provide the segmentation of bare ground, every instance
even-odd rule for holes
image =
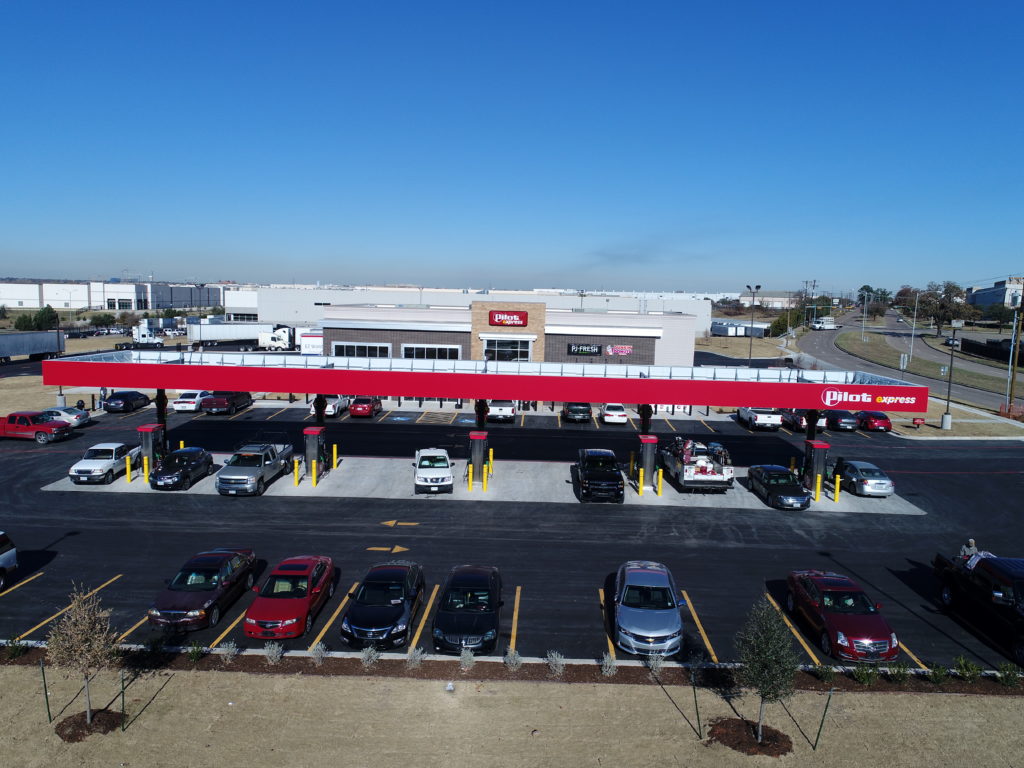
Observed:
[[[1024,744],[1022,698],[923,694],[838,693],[832,700],[818,752],[811,749],[827,698],[826,693],[800,692],[785,706],[770,705],[765,723],[791,737],[793,753],[777,758],[748,756],[707,740],[707,724],[718,718],[757,717],[757,698],[748,696],[728,702],[708,690],[697,689],[705,740],[699,740],[692,689],[682,686],[577,684],[454,680],[455,691],[447,692],[443,681],[387,678],[254,675],[230,672],[163,671],[138,678],[127,690],[128,729],[70,744],[63,742],[46,720],[38,670],[28,666],[0,667],[0,750],[5,766],[205,766],[286,764],[290,766],[650,766],[799,765],[862,768],[866,766],[999,766],[1016,764]],[[50,700],[58,721],[83,709],[79,683],[50,674]],[[102,673],[93,684],[93,704],[119,711],[116,673]]]

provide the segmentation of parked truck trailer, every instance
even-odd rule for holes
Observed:
[[[12,358],[25,356],[32,360],[40,360],[59,356],[64,350],[64,334],[59,331],[39,331],[35,332],[0,332],[0,364],[10,363]]]

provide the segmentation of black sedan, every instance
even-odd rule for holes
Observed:
[[[214,463],[212,455],[207,451],[198,447],[187,447],[172,452],[159,462],[150,475],[150,487],[159,490],[188,490],[195,481],[214,473]]]
[[[253,587],[256,562],[254,550],[246,548],[220,548],[195,554],[167,584],[166,588],[158,594],[147,615],[150,625],[171,632],[182,632],[217,626],[222,614],[246,591]]]
[[[149,397],[141,392],[130,390],[113,391],[104,402],[103,407],[106,412],[130,412],[148,406],[151,401]]]
[[[812,499],[811,493],[800,484],[799,480],[788,468],[778,465],[756,465],[749,468],[747,478],[749,488],[770,506],[779,509],[792,509],[803,510],[808,508]]]
[[[826,419],[827,428],[835,430],[846,431],[854,431],[858,429],[859,422],[856,416],[850,412],[845,410],[829,410],[824,412]]]
[[[413,630],[412,625],[423,599],[424,579],[421,565],[407,561],[392,561],[371,566],[361,582],[357,591],[351,595],[352,604],[341,624],[341,636],[350,646],[358,648],[371,645],[381,648],[392,648],[404,646]]]
[[[501,578],[498,569],[490,566],[462,565],[452,569],[446,581],[433,623],[432,635],[435,651],[459,654],[465,648],[477,655],[492,653],[496,646],[500,623],[501,595]]]

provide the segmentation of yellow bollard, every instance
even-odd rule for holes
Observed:
[[[485,464],[483,468],[482,479],[482,488],[483,492],[486,492],[488,487],[488,479],[490,472],[489,464]]]
[[[643,497],[644,487],[644,470],[641,466],[638,471],[639,480],[638,481],[638,495]]]
[[[185,447],[185,445],[184,440],[180,440],[179,443],[179,449],[184,449]]]
[[[132,478],[131,457],[126,455],[125,460],[125,464],[126,468],[125,473],[125,479],[127,483],[132,483]]]
[[[313,487],[316,487],[318,482],[317,473],[317,461],[313,459],[311,468],[312,476],[312,483]]]
[[[467,472],[468,479],[468,483],[467,490],[471,492],[473,489],[473,465],[469,463],[468,468],[468,474]]]
[[[789,468],[791,472],[795,472],[796,466],[796,460],[795,456],[790,458]]]
[[[836,475],[834,479],[834,502],[838,503],[840,497],[841,487],[841,475]]]
[[[820,500],[821,489],[822,483],[822,476],[819,474],[816,476],[814,501],[817,502]]]
[[[300,481],[299,468],[299,463],[300,463],[298,459],[294,459],[294,486],[298,486]]]
[[[488,468],[488,473],[492,475],[493,473],[493,463],[494,465],[493,452],[494,454],[493,448],[488,448],[488,460],[487,464]]]
[[[634,467],[635,457],[635,453],[631,451],[629,455],[629,476],[632,477],[634,476],[635,466]]]
[[[338,464],[338,447],[336,443],[332,445],[332,457],[333,461],[332,468],[337,470]]]
[[[657,496],[662,496],[663,484],[663,469],[659,468],[657,471]]]
[[[143,465],[144,479],[147,484],[149,483],[149,457],[144,455],[143,460]]]

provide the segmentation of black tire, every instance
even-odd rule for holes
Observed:
[[[146,407],[150,405],[151,401],[149,397],[148,396],[143,399],[143,403],[142,407]]]
[[[36,432],[34,436],[35,442],[39,444],[47,444],[49,441],[49,436],[44,432]]]
[[[0,570],[0,592],[2,592],[6,589],[7,583],[7,575],[4,570]]]
[[[819,642],[820,647],[824,656],[831,658],[832,654],[832,648],[830,639],[827,632],[823,632]]]
[[[770,507],[774,508],[778,508],[778,503],[776,497],[773,495],[767,498],[767,502]]]
[[[114,479],[113,471],[109,469],[104,476],[103,483],[109,485],[113,483]]]
[[[236,406],[233,404],[229,406],[228,413],[229,416],[233,416],[236,412]]]
[[[209,618],[209,627],[212,628],[216,626],[219,622],[220,618],[220,611],[218,606],[214,606],[210,611]]]
[[[956,601],[952,586],[950,583],[946,582],[941,585],[939,591],[939,601],[944,610],[949,611],[954,609]]]
[[[246,590],[251,590],[254,584],[254,576],[251,571],[247,574],[246,581]]]
[[[261,496],[265,493],[265,484],[262,478],[258,480],[256,488],[256,495]]]
[[[625,495],[619,497],[616,501],[616,503],[620,504],[624,504],[625,499]]]
[[[313,623],[313,618],[311,614],[307,614],[305,623],[304,634],[308,634],[311,632]]]
[[[191,475],[186,475],[182,483],[182,490],[186,491],[191,488],[192,482]]]
[[[210,476],[214,474],[215,470],[213,463],[212,462],[207,466],[206,476]]]
[[[335,590],[335,586],[333,581],[332,580],[329,584],[328,591],[328,599],[332,598],[334,594]]]
[[[787,612],[791,615],[795,615],[795,601],[792,592],[788,592],[786,604]]]

